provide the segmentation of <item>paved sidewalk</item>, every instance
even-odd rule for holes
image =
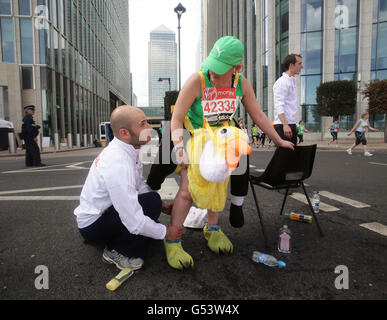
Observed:
[[[72,147],[74,148],[62,147],[59,151],[55,150],[55,147],[44,148],[41,153],[42,154],[51,154],[56,153],[67,152],[83,150],[87,149],[96,148],[93,146],[89,146],[91,147]],[[7,150],[4,150],[0,151],[0,158],[11,157],[19,156],[20,157],[24,157],[25,155],[25,150],[19,151],[18,151],[15,153],[11,153]]]

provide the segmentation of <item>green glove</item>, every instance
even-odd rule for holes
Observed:
[[[210,249],[211,250],[216,253],[219,254],[220,252],[225,253],[233,253],[233,246],[231,242],[228,238],[220,229],[220,227],[218,230],[208,231],[208,226],[207,223],[204,227],[203,231],[205,239],[208,241],[207,244]]]
[[[193,258],[186,252],[184,250],[180,241],[176,243],[169,243],[165,238],[164,240],[164,245],[166,253],[166,256],[168,263],[171,267],[175,269],[182,270],[185,268],[194,267],[194,265]]]

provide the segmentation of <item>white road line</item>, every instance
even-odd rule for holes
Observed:
[[[173,178],[167,178],[163,184],[161,190],[159,190],[160,198],[161,196],[162,200],[174,200],[178,191],[179,187],[175,179]]]
[[[86,162],[76,163],[70,163],[50,166],[25,169],[11,171],[1,172],[4,174],[18,173],[35,172],[41,172],[60,171],[68,171],[73,170],[75,169],[70,166],[75,166],[81,164],[94,162],[92,161],[84,161]],[[69,169],[53,169],[51,168],[56,168],[59,167],[65,167]],[[88,170],[90,168],[79,168],[78,166],[77,170],[83,169],[87,169]]]
[[[335,194],[327,191],[322,191],[318,192],[323,196],[336,201],[341,202],[345,204],[349,205],[356,208],[366,208],[371,207],[370,205],[357,201],[338,195]]]
[[[337,208],[329,205],[320,201],[320,210],[326,212],[336,212],[341,210]],[[298,193],[293,193],[293,194],[289,196],[294,199],[302,202],[306,204],[308,204],[307,200],[304,194]]]
[[[24,193],[36,192],[49,191],[58,190],[75,189],[79,189],[83,187],[83,185],[75,185],[73,186],[68,186],[56,187],[52,187],[33,189],[14,190],[12,191],[2,191],[1,190],[0,195],[17,194]]]
[[[266,170],[264,169],[255,169],[254,171],[262,173]]]
[[[387,166],[387,164],[383,163],[370,162],[368,163],[374,165]]]
[[[380,234],[387,237],[387,226],[381,224],[376,222],[372,222],[374,223],[369,223],[361,224],[360,226],[372,231]]]
[[[80,197],[81,196],[0,196],[0,201],[79,201]]]
[[[256,166],[255,165],[251,165],[251,163],[249,167],[252,169],[256,168]]]

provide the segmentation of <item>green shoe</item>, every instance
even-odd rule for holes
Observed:
[[[180,270],[191,267],[194,268],[194,264],[193,259],[187,252],[185,252],[182,246],[181,241],[170,243],[165,239],[164,240],[164,245],[166,253],[166,256],[168,263],[172,268]]]
[[[208,225],[207,223],[204,227],[203,231],[205,239],[207,240],[207,244],[211,251],[212,251],[218,254],[221,252],[224,253],[229,253],[229,254],[233,253],[233,246],[231,242],[226,235],[222,232],[220,228],[218,230],[208,231]]]

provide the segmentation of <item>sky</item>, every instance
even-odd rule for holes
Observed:
[[[130,39],[130,66],[133,77],[133,91],[137,97],[139,106],[148,106],[148,47],[150,32],[163,24],[176,33],[176,44],[178,41],[178,20],[174,8],[179,4],[179,0],[129,0],[129,17]],[[188,10],[182,15],[181,22],[181,71],[182,85],[186,81],[189,76],[197,70],[196,55],[201,32],[201,0],[182,0],[181,3]]]

